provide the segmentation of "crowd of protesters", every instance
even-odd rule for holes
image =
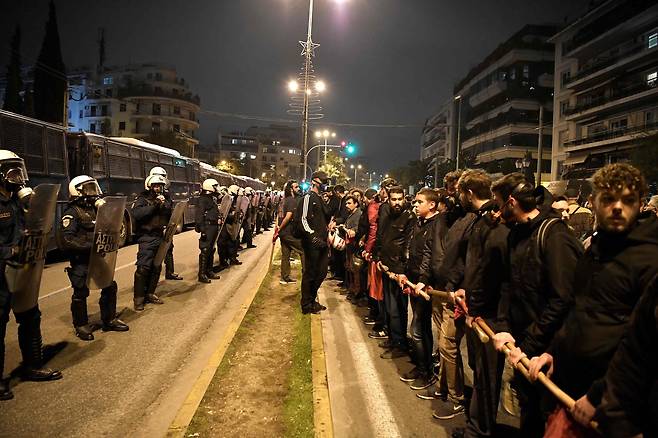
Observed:
[[[291,249],[300,253],[305,265],[302,284],[302,311],[315,314],[327,309],[317,301],[317,291],[329,268],[351,303],[369,309],[362,322],[369,327],[368,337],[379,341],[382,359],[410,358],[416,367],[399,376],[421,399],[438,401],[432,416],[442,422],[465,414],[467,428],[455,431],[453,436],[509,436],[510,431],[501,427],[499,411],[516,420],[517,436],[653,436],[658,430],[656,378],[658,367],[658,197],[647,198],[647,186],[643,175],[629,164],[610,164],[596,172],[591,180],[591,192],[586,198],[579,188],[568,188],[560,197],[532,184],[520,173],[507,174],[494,182],[483,170],[463,170],[447,174],[442,189],[423,188],[411,199],[393,179],[382,180],[378,191],[328,187],[325,173],[313,174],[311,192],[296,201],[297,187],[291,180],[279,216],[279,228],[290,227],[288,237],[281,239],[288,259]],[[556,399],[538,382],[548,377],[576,402],[568,407]],[[465,392],[464,367],[472,369],[473,392]],[[282,281],[290,281],[288,263],[282,263]],[[496,333],[490,338],[481,334],[483,323]],[[462,360],[462,342],[466,342],[466,361]]]

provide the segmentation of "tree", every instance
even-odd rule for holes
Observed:
[[[54,1],[51,0],[49,6],[49,16],[46,25],[46,32],[34,71],[34,106],[35,116],[42,120],[55,123],[62,123],[64,119],[65,101],[65,94],[68,85],[62,56]]]
[[[23,85],[21,75],[20,48],[21,34],[19,25],[17,26],[11,40],[9,62],[7,66],[6,83],[7,81],[3,109],[9,111],[20,114],[25,114],[25,109],[24,102],[20,94],[23,90]]]
[[[346,172],[345,164],[343,158],[333,151],[328,151],[327,156],[326,165],[323,161],[323,164],[319,166],[317,170],[326,172],[327,174],[334,184],[345,184],[349,179],[349,178]]]
[[[654,133],[652,134],[646,134],[639,138],[637,147],[633,149],[630,155],[630,162],[642,172],[649,183],[654,183],[658,181],[658,133]]]
[[[410,186],[418,187],[426,185],[430,174],[429,169],[431,160],[429,158],[425,160],[417,160],[409,161],[406,166],[401,166],[393,169],[388,172],[392,177],[396,179],[399,184],[406,189]]]

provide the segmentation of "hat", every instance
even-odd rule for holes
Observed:
[[[312,176],[311,180],[318,179],[323,183],[327,183],[328,179],[329,179],[327,173],[323,171],[317,171],[313,173]]]
[[[579,190],[575,188],[569,188],[565,191],[564,195],[568,198],[578,198],[579,196]]]

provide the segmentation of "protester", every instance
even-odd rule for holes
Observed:
[[[280,238],[281,246],[281,278],[280,283],[283,284],[293,283],[297,281],[290,276],[291,269],[290,266],[290,256],[293,251],[297,253],[302,261],[302,269],[304,259],[301,239],[293,236],[291,223],[297,204],[297,199],[301,191],[298,183],[293,180],[289,180],[284,186],[284,200],[279,204],[278,221],[278,225],[274,233]]]
[[[345,221],[344,228],[347,244],[345,249],[346,271],[346,278],[347,286],[349,291],[348,295],[348,299],[353,298],[359,292],[360,286],[360,266],[357,267],[353,266],[354,258],[354,252],[359,250],[358,242],[355,240],[360,219],[362,212],[358,200],[352,195],[345,196],[345,203],[348,215]]]

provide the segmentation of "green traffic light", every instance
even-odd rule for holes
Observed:
[[[356,150],[355,146],[351,144],[348,144],[347,148],[346,146],[346,151],[349,155],[353,154]]]

